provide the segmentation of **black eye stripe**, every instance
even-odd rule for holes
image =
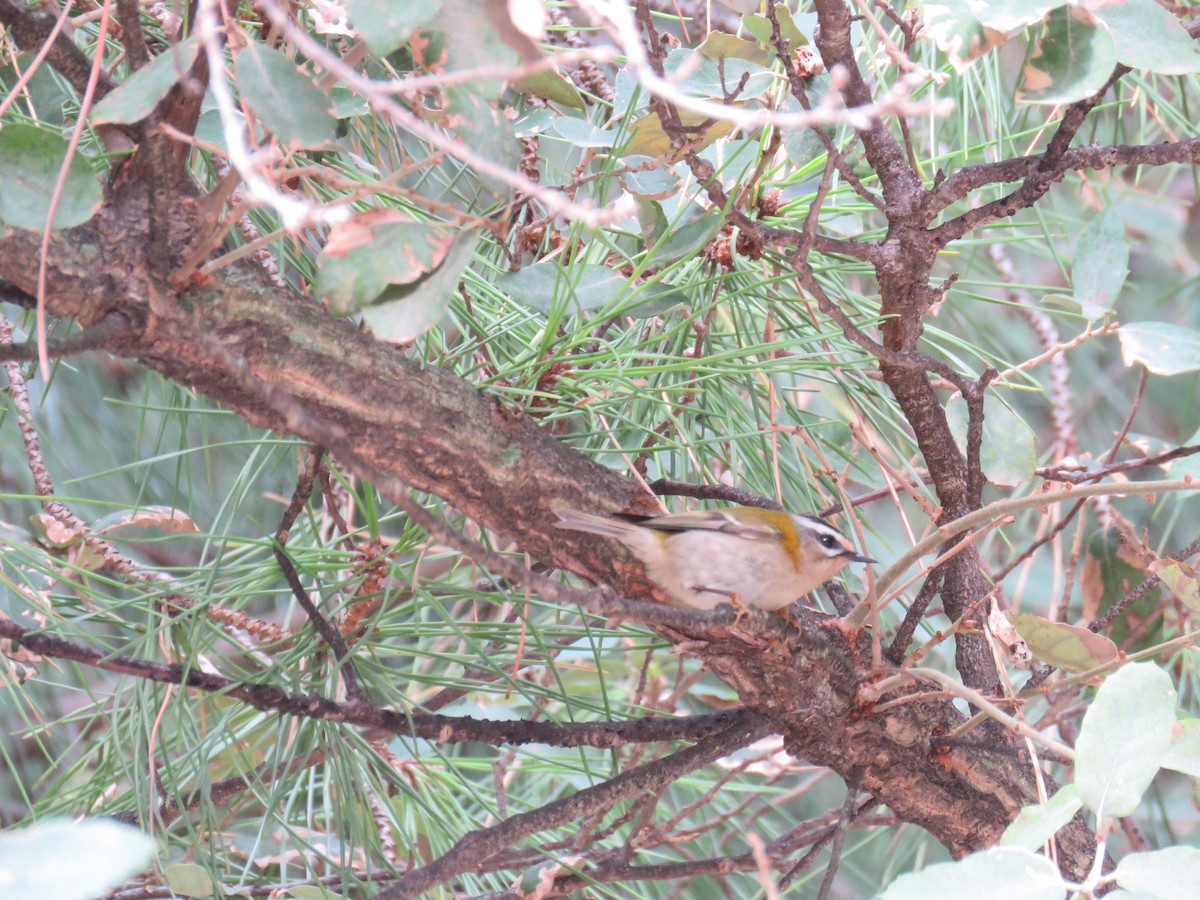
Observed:
[[[847,554],[848,541],[841,532],[823,520],[812,516],[796,516],[798,527],[808,532],[824,550],[828,551],[830,556]]]

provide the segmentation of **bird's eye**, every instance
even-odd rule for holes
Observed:
[[[819,537],[819,541],[824,548],[833,549],[840,547],[837,541],[832,535],[824,534]]]

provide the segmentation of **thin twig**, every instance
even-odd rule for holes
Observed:
[[[48,380],[50,375],[48,352],[46,346],[47,333],[46,314],[46,290],[49,261],[49,247],[55,214],[80,141],[87,127],[88,116],[103,70],[104,48],[108,33],[112,0],[104,0],[103,13],[96,41],[98,49],[92,61],[91,72],[82,96],[76,122],[71,134],[65,156],[59,170],[55,185],[50,197],[46,214],[46,222],[42,232],[37,281],[37,336],[41,372],[44,379]]]
[[[324,452],[323,448],[313,447],[311,464],[303,470],[298,480],[290,502],[283,514],[273,541],[272,550],[278,565],[295,598],[321,637],[334,653],[346,684],[347,696],[352,700],[362,699],[360,687],[351,652],[340,630],[333,626],[312,600],[300,579],[295,567],[285,549],[291,528],[313,493],[316,477]]]
[[[113,341],[135,335],[138,331],[125,314],[113,309],[97,322],[81,331],[58,340],[49,340],[44,344],[48,358],[62,358],[97,349],[107,349]],[[13,343],[0,343],[0,360],[22,361],[39,359],[40,348],[36,341]]]
[[[936,594],[940,591],[945,569],[938,565],[929,572],[916,597],[908,609],[884,655],[893,665],[901,665],[916,628]]]
[[[1050,750],[1065,759],[1073,760],[1075,755],[1071,748],[1037,731],[1025,723],[1004,712],[992,701],[946,674],[936,670],[918,667],[904,670],[871,687],[868,695],[878,697],[899,685],[915,679],[931,683],[954,696],[967,701],[988,717],[998,722],[1010,730]]]
[[[854,805],[858,795],[858,790],[851,787],[847,791],[840,813],[839,819],[835,826],[830,849],[830,857],[826,865],[826,871],[817,896],[817,900],[827,900],[832,890],[840,863],[842,850],[849,820],[852,814]]]
[[[1035,470],[1035,474],[1050,481],[1071,484],[1080,484],[1093,481],[1118,473],[1159,465],[1200,453],[1200,445],[1188,445],[1147,457],[1115,463],[1096,469],[1088,470],[1082,467],[1056,466],[1043,467]],[[1081,471],[1072,471],[1072,469],[1081,469]]]
[[[282,713],[306,719],[348,724],[392,735],[407,735],[441,743],[546,744],[554,746],[611,748],[627,743],[688,740],[696,741],[758,723],[754,728],[770,730],[764,721],[744,708],[709,715],[673,717],[651,716],[628,720],[573,723],[535,722],[524,720],[483,720],[468,716],[406,714],[362,700],[339,702],[321,696],[288,692],[274,685],[249,683],[202,671],[193,666],[164,663],[96,649],[0,618],[0,638],[18,642],[34,653],[156,683],[174,685],[230,697],[261,711]]]

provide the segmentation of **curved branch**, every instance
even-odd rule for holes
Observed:
[[[1065,113],[1045,152],[1041,154],[1026,175],[1023,184],[1010,194],[971,210],[931,230],[934,245],[938,250],[973,230],[1029,207],[1044,195],[1068,170],[1065,161],[1070,143],[1091,112],[1113,85],[1131,69],[1123,65],[1118,65],[1104,86],[1093,95],[1070,106]],[[926,206],[927,221],[932,219],[944,206],[931,207]]]
[[[614,722],[556,723],[544,721],[482,720],[466,716],[406,714],[360,700],[341,703],[319,696],[290,693],[272,685],[248,684],[185,666],[155,662],[124,655],[113,655],[21,626],[10,620],[0,617],[0,638],[18,642],[34,653],[163,684],[173,684],[237,699],[259,710],[358,726],[389,734],[406,735],[443,743],[483,742],[495,745],[540,743],[552,746],[610,748],[629,743],[704,739],[742,726],[753,718],[749,710],[737,709],[710,715],[675,718],[652,716]]]
[[[1160,166],[1170,164],[1200,164],[1200,137],[1187,140],[1150,145],[1118,145],[1072,148],[1061,155],[1056,169],[1061,173],[1086,169],[1101,170],[1118,166]],[[995,162],[968,166],[952,174],[929,192],[928,210],[935,214],[975,190],[989,185],[1021,181],[1048,165],[1045,153],[1026,157],[1012,158]]]
[[[747,716],[742,721],[701,743],[667,757],[622,773],[609,780],[529,812],[515,815],[496,825],[469,833],[439,859],[406,875],[398,884],[379,893],[375,900],[397,900],[420,896],[457,875],[468,871],[481,860],[506,849],[516,842],[537,832],[609,810],[617,803],[647,791],[661,789],[680,777],[755,741],[771,732],[771,723],[759,717]]]

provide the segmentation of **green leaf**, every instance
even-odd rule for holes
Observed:
[[[212,897],[216,891],[214,883],[208,871],[199,865],[181,863],[168,866],[163,872],[168,886],[173,893],[186,897]]]
[[[515,302],[548,315],[554,310],[565,307],[571,312],[598,310],[614,313],[620,309],[624,314],[645,316],[654,315],[686,301],[686,295],[675,286],[663,281],[634,284],[618,271],[603,265],[589,264],[575,265],[565,270],[555,263],[539,263],[502,276],[495,282],[498,288],[512,296]]]
[[[708,244],[720,229],[725,220],[724,212],[716,207],[705,211],[695,210],[700,214],[688,217],[690,220],[676,223],[667,234],[651,250],[649,265],[662,266],[696,255],[704,246]]]
[[[1168,462],[1163,468],[1169,473],[1171,479],[1182,480],[1190,477],[1200,481],[1200,454],[1194,454]],[[1179,446],[1195,446],[1200,445],[1200,428],[1187,439],[1181,442]]]
[[[331,100],[284,55],[252,40],[237,55],[234,68],[238,89],[263,124],[286,148],[293,149],[319,147],[331,143],[335,135],[337,121]]]
[[[652,245],[663,238],[669,230],[671,226],[659,201],[640,197],[637,202],[638,208],[637,216],[641,234],[646,243]]]
[[[36,119],[45,128],[60,128],[67,118],[66,111],[70,109],[70,117],[73,123],[78,103],[75,93],[54,70],[52,66],[40,65],[26,81],[22,92],[11,109]],[[35,53],[18,53],[8,57],[9,65],[0,65],[0,83],[7,91],[23,74],[28,75],[28,68],[35,57]]]
[[[926,32],[959,73],[963,72],[976,60],[993,48],[1007,42],[1007,36],[1004,31],[985,26],[972,12],[968,5],[957,0],[920,0],[921,20]]]
[[[107,892],[146,867],[156,848],[156,842],[137,829],[104,819],[82,821],[50,820],[21,829],[9,830],[0,835],[0,883],[5,898],[36,898],[40,900],[89,900]]]
[[[435,53],[424,53],[424,64],[433,72],[453,72],[475,68],[483,64],[494,67],[515,66],[520,62],[520,56],[497,29],[487,7],[476,0],[440,0],[436,14],[430,19],[429,30],[437,32],[441,39]],[[487,101],[497,100],[504,90],[505,79],[501,77],[471,78],[470,91]],[[506,4],[494,2],[491,9],[498,15],[497,21],[504,22],[506,14]],[[512,29],[512,23],[509,19],[505,24]],[[398,6],[410,5],[405,2],[394,4]]]
[[[340,313],[354,312],[375,301],[389,284],[409,284],[430,273],[441,264],[455,241],[455,231],[413,220],[397,209],[375,209],[354,215],[334,228],[318,259],[319,272],[314,292],[328,299],[331,310]]]
[[[400,284],[385,289],[381,301],[362,310],[364,320],[379,339],[400,343],[411,341],[442,320],[457,289],[459,279],[469,263],[480,239],[479,230],[467,229],[460,233],[443,260],[433,272],[411,284]]]
[[[57,133],[34,126],[18,123],[9,123],[0,128],[0,221],[18,228],[41,230],[45,228],[51,199],[67,153],[68,142]],[[77,153],[72,159],[54,214],[53,229],[63,229],[82,224],[93,216],[103,198],[101,185],[85,159]]]
[[[582,111],[586,111],[586,103],[575,85],[556,71],[543,70],[512,81],[512,89],[524,95],[542,98],[546,101]]]
[[[785,129],[784,134],[784,145],[788,158],[797,168],[801,168],[825,153],[825,147],[815,130],[811,128]],[[811,106],[815,107],[820,105],[830,92],[831,80],[826,73],[808,79],[807,90]],[[802,113],[804,108],[800,101],[789,93],[785,97],[780,110],[785,113]],[[828,137],[833,137],[836,132],[832,127],[826,126],[821,129]],[[813,190],[818,182],[814,179],[812,185]]]
[[[1121,888],[1155,900],[1193,900],[1200,884],[1200,848],[1186,846],[1174,846],[1155,851],[1132,853],[1122,859],[1111,876]]]
[[[219,147],[228,149],[227,145],[226,128],[219,110],[213,108],[202,111],[196,127],[195,136],[199,139]],[[234,109],[231,116],[233,128],[240,129],[244,132],[249,129],[246,118],[239,107]],[[256,119],[253,123],[253,141],[259,144],[266,139],[267,133],[262,124]]]
[[[695,96],[717,100],[723,99],[726,91],[733,92],[737,90],[743,77],[747,79],[744,87],[737,93],[735,102],[742,102],[771,90],[778,82],[778,76],[762,65],[735,58],[726,59],[721,62],[708,58],[696,50],[683,48],[672,51],[663,63],[666,77],[676,82],[679,88]]]
[[[1026,850],[1009,847],[994,847],[956,861],[932,865],[919,872],[901,875],[882,893],[881,900],[962,900],[965,896],[975,900],[1062,900],[1067,886],[1053,863],[1045,857]]]
[[[565,305],[573,312],[594,310],[610,306],[617,297],[628,290],[628,280],[619,272],[606,266],[592,264],[574,265],[567,269],[552,262],[527,266],[516,272],[506,273],[496,280],[496,286],[511,296],[518,303],[546,314]]]
[[[1193,454],[1169,462],[1163,466],[1172,479],[1179,480],[1190,478],[1200,481],[1200,454]],[[1179,443],[1183,446],[1195,446],[1200,444],[1200,430],[1198,430],[1187,439]]]
[[[520,145],[515,136],[512,125],[497,108],[482,97],[464,89],[452,89],[447,92],[449,100],[442,114],[431,119],[457,137],[479,157],[490,161],[505,169],[515,169],[520,157]],[[465,186],[461,181],[451,186],[444,198],[445,202],[464,203],[507,202],[513,191],[512,187],[489,175],[479,173],[477,177],[478,191],[491,194],[472,198],[464,193]]]
[[[536,106],[531,105],[517,116],[512,123],[514,137],[521,138],[546,134],[550,134],[555,123],[565,116],[549,106]]]
[[[780,34],[794,51],[800,46],[809,44],[808,39],[796,24],[789,9],[781,4],[776,6],[776,15],[780,28]],[[755,13],[742,16],[743,27],[761,43],[766,46],[770,47],[773,30],[772,22],[765,16]]]
[[[1186,774],[1193,778],[1200,778],[1200,719],[1188,718],[1177,721],[1172,729],[1170,743],[1162,758],[1161,763],[1163,767]]]
[[[1100,309],[1106,312],[1111,309],[1121,290],[1128,274],[1129,251],[1122,216],[1117,208],[1109,206],[1093,218],[1080,241],[1072,270],[1073,296],[1084,310]],[[1089,315],[1089,319],[1101,318],[1099,315]]]
[[[667,156],[673,149],[672,142],[656,113],[650,112],[633,122],[629,129],[629,140],[619,152],[622,157],[636,156],[659,157]],[[694,149],[701,149],[730,133],[734,125],[728,121],[716,121],[707,116],[687,110],[679,110],[679,119],[682,126],[696,130],[689,132],[689,145]],[[706,122],[710,122],[701,134],[698,129]]]
[[[989,392],[985,399],[983,432],[980,456],[983,471],[992,483],[1006,485],[1019,484],[1030,476],[1037,464],[1037,437],[1021,418],[993,392]],[[959,445],[965,452],[968,421],[968,410],[961,395],[955,395],[946,403],[946,413],[949,425]]]
[[[1065,5],[1068,0],[971,0],[965,3],[984,26],[1003,32],[1009,32],[1039,23],[1048,13]]]
[[[339,120],[362,117],[370,114],[370,105],[365,97],[341,85],[335,85],[330,88],[330,98],[333,104],[335,117]]]
[[[999,845],[1034,851],[1041,847],[1072,819],[1082,806],[1075,786],[1070,784],[1062,787],[1045,803],[1027,806],[1022,809],[1016,819],[1006,828]]]
[[[1119,532],[1112,528],[1102,527],[1095,530],[1089,539],[1080,582],[1084,611],[1089,619],[1099,618],[1129,591],[1146,578],[1147,572],[1144,563],[1128,550]],[[1155,587],[1148,591],[1110,627],[1108,634],[1117,644],[1123,644],[1132,631],[1142,632],[1137,647],[1148,646],[1162,639],[1161,617],[1154,624],[1146,625],[1146,617],[1155,617],[1162,594],[1162,588]]]
[[[1192,566],[1174,559],[1166,558],[1154,561],[1147,567],[1149,572],[1158,576],[1161,581],[1175,596],[1179,601],[1193,611],[1200,612],[1200,573]]]
[[[713,60],[734,58],[745,60],[766,67],[770,62],[770,57],[760,44],[719,31],[711,31],[697,50],[706,57]]]
[[[620,174],[620,181],[627,191],[641,198],[661,200],[679,193],[681,182],[680,174],[670,165],[660,165],[653,168]],[[628,158],[627,163],[631,166],[636,166],[643,162],[650,162],[649,158]]]
[[[429,22],[439,12],[441,4],[436,0],[407,0],[403,3],[392,0],[345,0],[345,7],[355,28],[366,42],[368,47],[375,56],[383,58],[405,43],[416,30]]]
[[[629,297],[624,299],[619,310],[613,311],[635,318],[648,318],[662,315],[670,310],[688,304],[688,293],[673,282],[663,279],[639,284]],[[634,305],[625,305],[630,301]]]
[[[1090,4],[1091,12],[1110,30],[1115,46],[1118,60],[1132,68],[1165,74],[1184,74],[1200,71],[1200,54],[1193,39],[1184,28],[1180,20],[1152,0],[1123,0],[1118,3]]]
[[[182,43],[171,46],[147,65],[133,74],[126,82],[111,92],[93,108],[90,118],[93,124],[116,123],[132,123],[140,121],[148,116],[176,83],[188,76],[199,49],[199,40],[193,36]]]
[[[1104,317],[1111,312],[1100,307],[1090,304],[1086,306],[1073,296],[1054,292],[1041,295],[1039,302],[1048,308],[1063,310],[1072,314],[1083,316],[1091,321]]]
[[[288,896],[300,900],[343,900],[345,895],[331,891],[320,885],[299,885],[286,889],[284,893]]]
[[[1127,367],[1139,363],[1155,374],[1170,376],[1200,370],[1200,331],[1177,324],[1165,322],[1140,322],[1121,326],[1119,333],[1123,361]]]
[[[1118,647],[1108,638],[1082,627],[1051,621],[1036,615],[1010,613],[1008,617],[1034,654],[1048,664],[1073,672],[1082,672],[1113,661],[1118,658]]]
[[[1176,693],[1169,675],[1153,663],[1130,663],[1104,680],[1083,720],[1076,746],[1075,783],[1083,803],[1100,817],[1118,817],[1131,814],[1160,767],[1162,758],[1170,743],[1172,730],[1176,720]]]
[[[1039,29],[1028,60],[1022,72],[1018,98],[1023,102],[1034,104],[1061,104],[1073,102],[1093,94],[1106,83],[1117,61],[1113,39],[1107,30],[1093,21],[1085,10],[1073,6],[1054,10]]]
[[[553,129],[560,136],[580,148],[607,148],[613,146],[617,138],[617,133],[598,128],[586,120],[564,116],[554,122]]]

